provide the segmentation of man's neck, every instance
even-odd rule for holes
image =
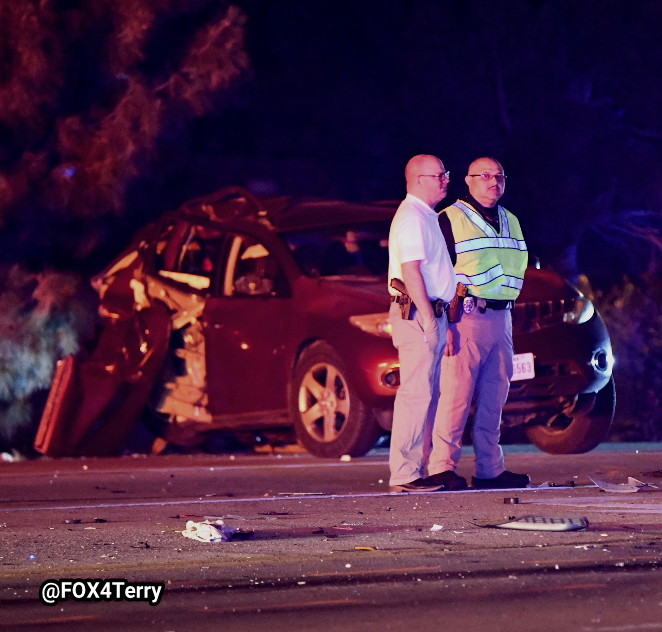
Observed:
[[[487,221],[498,229],[499,228],[498,213],[498,207],[496,203],[493,207],[486,207],[479,203],[470,193],[460,199],[468,203],[480,213]]]

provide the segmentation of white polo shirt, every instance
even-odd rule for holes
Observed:
[[[419,260],[421,273],[430,299],[440,298],[448,302],[454,297],[456,287],[455,274],[443,235],[439,227],[437,213],[427,204],[412,194],[408,194],[399,206],[392,220],[389,236],[389,294],[396,296],[400,294],[390,286],[391,278],[402,278],[402,263]]]

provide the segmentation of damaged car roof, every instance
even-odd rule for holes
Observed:
[[[326,226],[359,219],[363,222],[376,221],[386,221],[391,219],[399,203],[398,201],[383,201],[366,203],[356,202],[342,202],[311,198],[298,198],[287,196],[257,198],[247,194],[245,190],[237,188],[227,189],[187,202],[174,213],[181,214],[182,211],[198,216],[202,214],[219,221],[240,218],[250,220],[266,221],[278,231],[285,231]]]

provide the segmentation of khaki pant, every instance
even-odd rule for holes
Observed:
[[[422,327],[417,314],[413,320],[406,321],[401,318],[399,305],[392,303],[389,318],[391,323],[393,343],[398,351],[400,366],[400,384],[395,399],[389,461],[391,475],[390,486],[407,483],[427,475],[427,463],[430,452],[432,432],[439,394],[440,365],[445,345],[447,321],[445,314],[437,319],[438,335],[425,341]]]
[[[461,455],[462,437],[473,399],[475,410],[472,432],[472,438],[475,455],[475,475],[480,478],[492,478],[504,471],[504,459],[502,450],[499,444],[501,413],[507,398],[513,370],[512,322],[510,310],[487,310],[482,315],[477,308],[469,314],[463,313],[460,322],[451,325],[456,337],[456,355],[443,358],[442,365],[441,393],[433,431],[433,447],[429,462],[430,474],[456,469]]]

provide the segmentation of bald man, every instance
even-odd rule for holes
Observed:
[[[444,481],[430,482],[426,480],[432,430],[438,400],[440,366],[446,339],[446,318],[445,307],[455,293],[455,275],[434,207],[445,197],[450,175],[440,159],[431,155],[416,155],[407,163],[405,170],[407,195],[398,208],[392,221],[389,238],[389,291],[392,303],[389,315],[394,345],[398,351],[400,366],[400,385],[395,399],[389,463],[391,489],[397,491],[433,491],[450,488]],[[390,286],[394,278],[404,282],[408,299]],[[401,309],[403,301],[411,300],[409,315]]]
[[[453,260],[458,280],[466,286],[468,294],[464,300],[460,321],[449,326],[447,344],[442,364],[441,394],[435,421],[432,452],[429,467],[429,482],[448,477],[447,471],[455,471],[461,454],[462,438],[472,401],[476,398],[472,434],[475,457],[475,475],[472,479],[473,487],[483,489],[518,488],[527,486],[530,481],[529,475],[513,473],[505,469],[503,452],[499,443],[501,414],[508,395],[513,369],[513,351],[511,309],[521,289],[528,256],[525,241],[517,218],[497,203],[504,193],[506,178],[502,165],[494,158],[482,157],[471,163],[465,180],[470,193],[443,210],[439,216],[439,222]]]

